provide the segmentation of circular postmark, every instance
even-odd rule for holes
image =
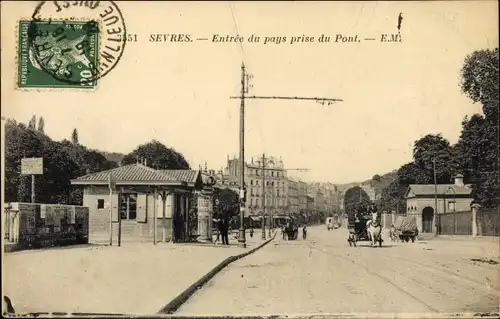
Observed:
[[[42,1],[37,6],[32,16],[28,29],[28,36],[29,58],[32,65],[36,68],[43,71],[56,80],[70,85],[95,86],[97,80],[108,74],[119,62],[123,54],[126,42],[126,28],[124,19],[118,6],[112,1]]]

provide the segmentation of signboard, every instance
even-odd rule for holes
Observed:
[[[43,173],[43,158],[22,158],[21,163],[21,174],[24,175],[42,175]]]

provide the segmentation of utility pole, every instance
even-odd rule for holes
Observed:
[[[278,96],[246,96],[245,93],[248,93],[249,88],[248,83],[253,76],[246,73],[244,62],[241,66],[241,96],[232,96],[231,99],[241,99],[240,110],[240,134],[239,132],[240,140],[240,156],[239,160],[240,166],[240,225],[238,243],[240,247],[246,247],[246,243],[244,223],[244,214],[246,198],[246,193],[244,181],[244,168],[245,164],[244,157],[244,120],[245,108],[244,99],[271,99],[294,100],[311,100],[324,105],[330,105],[333,103],[342,101],[341,99],[327,98],[320,97]]]
[[[244,225],[246,195],[244,173],[244,168],[245,164],[244,157],[244,117],[245,107],[244,103],[245,99],[245,94],[247,89],[245,85],[246,75],[244,63],[242,63],[241,70],[241,94],[240,98],[241,102],[240,107],[240,135],[239,133],[240,141],[239,140],[240,148],[239,158],[240,172],[240,225],[238,240],[238,246],[245,248],[246,246],[245,230]]]
[[[266,214],[264,213],[266,212],[265,205],[266,205],[265,198],[266,200],[265,194],[266,190],[265,185],[265,154],[262,154],[262,205],[263,209],[262,224],[262,239],[265,240],[266,240],[265,229],[265,218]]]
[[[246,193],[244,181],[244,114],[245,108],[244,99],[273,99],[296,100],[312,100],[323,105],[330,105],[333,103],[343,101],[340,99],[317,97],[302,97],[294,96],[296,97],[284,96],[246,96],[245,93],[248,93],[248,82],[253,76],[246,73],[244,63],[242,63],[241,70],[241,96],[229,97],[232,99],[241,99],[240,110],[240,160],[239,158],[240,166],[240,226],[238,242],[240,247],[246,247],[246,243],[244,223],[244,214],[246,197]]]
[[[437,210],[438,206],[437,191],[437,184],[436,165],[436,159],[434,156],[433,161],[433,165],[434,185],[434,190],[435,194],[434,195],[435,203],[434,220],[435,232],[435,236],[439,235],[438,234],[438,217]]]

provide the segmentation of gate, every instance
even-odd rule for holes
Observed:
[[[439,234],[446,235],[472,235],[472,211],[461,211],[459,212],[451,212],[439,214],[438,224]]]

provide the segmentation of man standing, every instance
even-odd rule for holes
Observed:
[[[222,244],[226,244],[224,242],[224,225],[223,216],[219,214],[217,221],[218,234],[217,237],[216,242],[221,236]]]
[[[224,245],[229,245],[228,231],[229,229],[229,221],[227,212],[224,212],[222,218],[221,217],[222,223],[222,241]]]

